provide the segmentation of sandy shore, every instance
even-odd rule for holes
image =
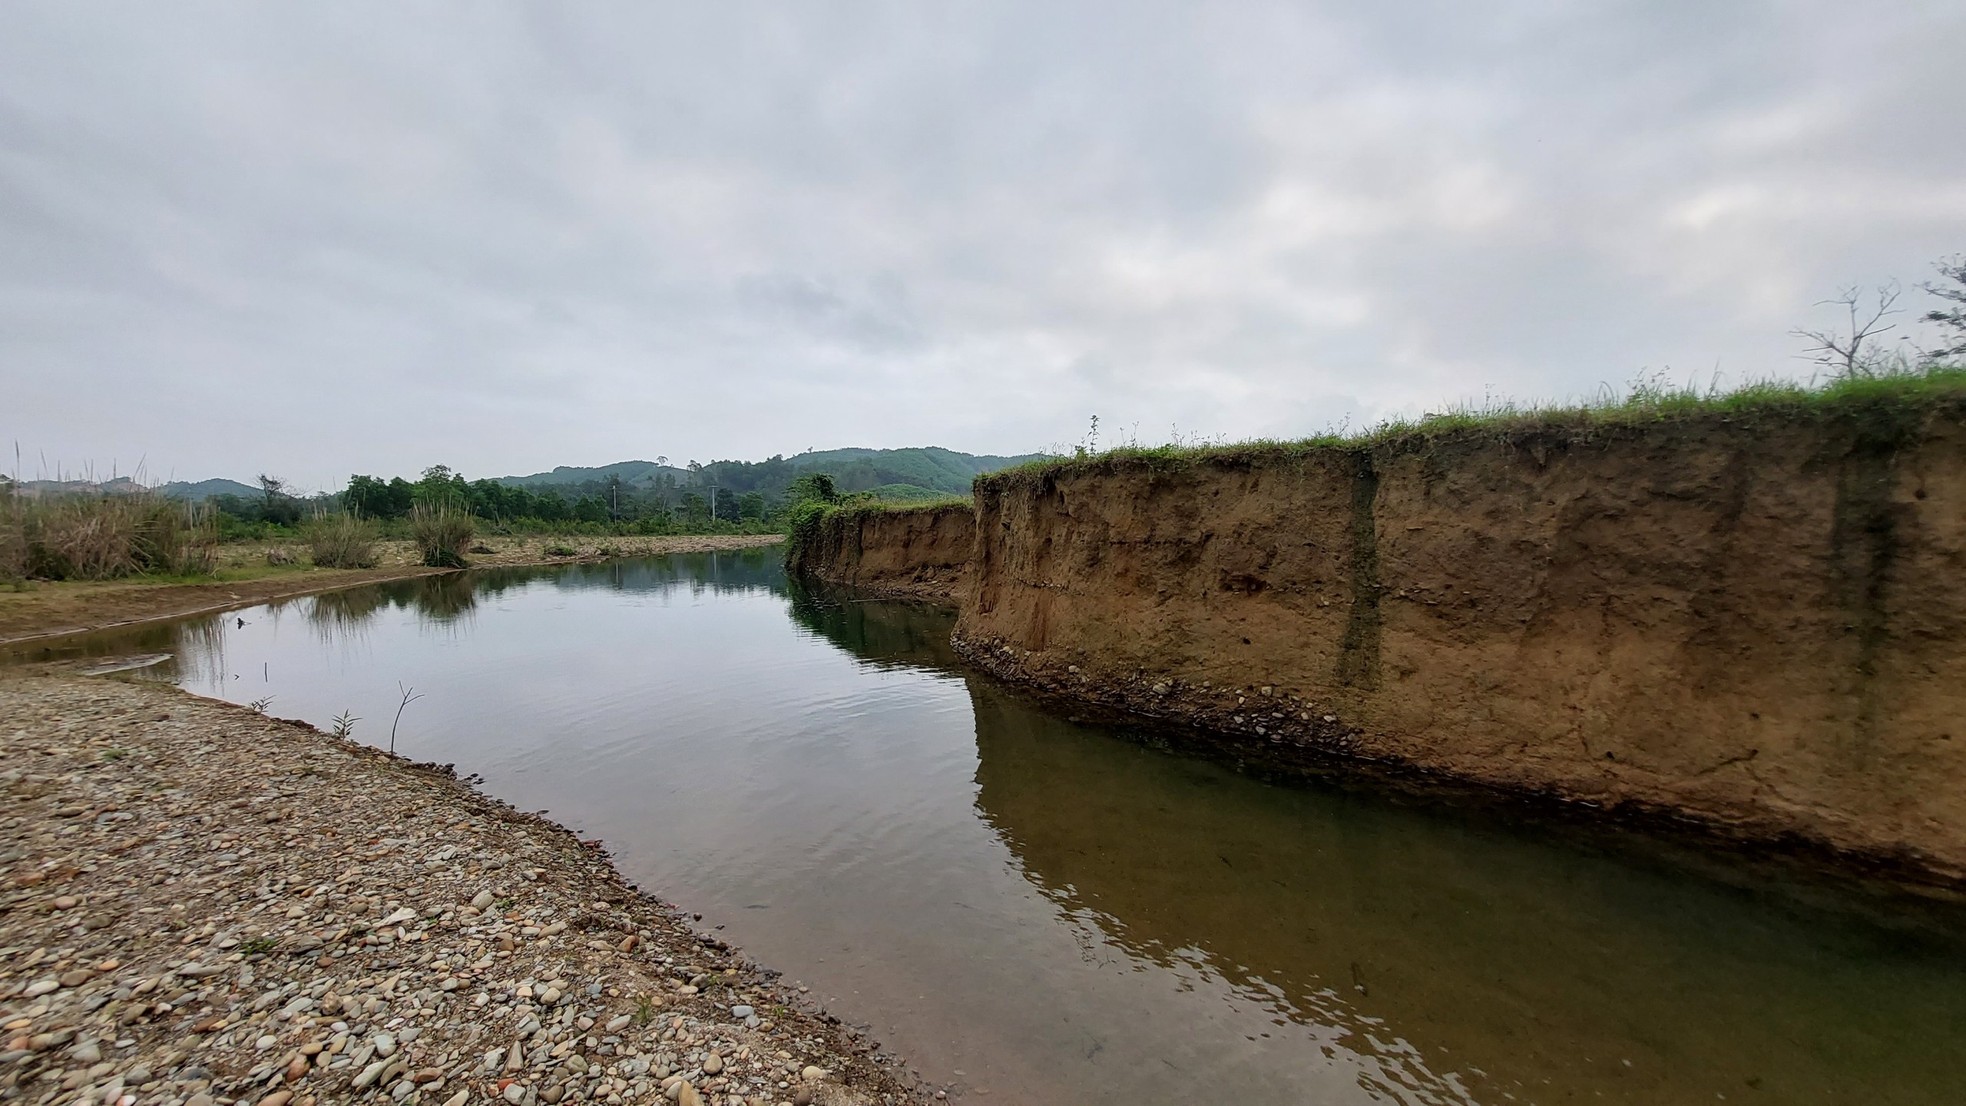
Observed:
[[[321,569],[300,565],[274,570],[267,567],[268,553],[284,547],[271,543],[237,543],[221,547],[221,572],[230,575],[252,571],[265,572],[258,577],[204,582],[161,583],[139,579],[99,582],[32,582],[19,591],[0,590],[0,645],[215,611],[310,593],[443,571],[421,566],[409,542],[380,542],[377,567],[369,569]],[[473,566],[557,564],[616,556],[638,556],[753,548],[783,541],[780,535],[713,535],[697,536],[578,538],[554,537],[489,537],[480,540],[492,552],[472,554]],[[549,555],[548,548],[572,549],[572,555]],[[305,560],[305,549],[285,549],[289,553]]]
[[[0,837],[0,1101],[292,1105],[365,1101],[463,1106],[467,1103],[908,1103],[933,1100],[899,1063],[804,1002],[802,989],[693,930],[676,910],[626,885],[596,844],[475,792],[443,769],[416,765],[312,729],[155,685],[100,678],[20,674],[0,677],[0,738],[6,745]]]

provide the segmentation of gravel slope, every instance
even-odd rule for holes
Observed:
[[[556,825],[478,794],[439,767],[417,766],[312,729],[158,686],[81,676],[0,675],[0,794],[0,1101],[207,1104],[608,1102],[894,1104],[935,1098],[896,1061],[801,1001],[800,990],[690,928],[676,911],[626,885],[599,850]]]

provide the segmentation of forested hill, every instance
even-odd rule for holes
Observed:
[[[668,464],[667,459],[624,461],[597,467],[559,467],[549,472],[498,478],[500,484],[537,490],[548,488],[571,490],[609,483],[618,478],[624,488],[713,485],[733,493],[757,491],[776,498],[800,475],[817,471],[832,475],[841,491],[879,491],[885,498],[904,499],[966,494],[974,476],[1023,463],[1039,455],[1007,456],[973,455],[934,446],[885,450],[854,448],[807,452],[789,457],[776,456],[761,462],[716,461],[693,468]]]

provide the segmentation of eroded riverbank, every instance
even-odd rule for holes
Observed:
[[[679,912],[629,886],[593,842],[480,794],[450,776],[314,730],[161,687],[91,677],[0,677],[0,732],[7,744],[6,817],[0,824],[0,1098],[25,1102],[265,1103],[657,1102],[865,1104],[925,1101],[899,1063],[812,1009],[798,987],[695,932]]]
[[[972,510],[834,511],[793,545],[792,564],[815,578],[884,593],[937,594],[959,605],[958,650],[994,676],[1294,759],[1312,755],[1650,824],[1681,823],[1725,844],[1808,852],[1835,866],[1950,895],[1966,887],[1966,550],[1966,390],[1910,385],[1692,408],[1603,425],[1583,411],[1568,418],[1397,432],[1349,443],[1265,444],[1188,452],[1124,451],[980,477]]]
[[[1095,723],[975,672],[951,650],[952,611],[807,591],[787,582],[772,549],[540,569],[499,569],[407,580],[88,638],[52,651],[77,668],[144,654],[137,676],[325,726],[353,714],[356,740],[387,746],[403,684],[422,695],[405,713],[396,748],[421,760],[456,762],[487,793],[604,841],[623,875],[702,916],[695,923],[810,986],[809,996],[895,1050],[952,1098],[980,1102],[1444,1103],[1705,1101],[1754,1093],[1779,1102],[1951,1103],[1951,1030],[1966,1014],[1966,958],[1946,917],[1790,893],[1787,885],[1699,879],[1671,862],[1596,848],[1582,837],[1374,790],[1279,786],[1170,750],[1150,731]],[[402,833],[392,828],[362,838],[374,851]],[[282,782],[297,805],[315,779]]]

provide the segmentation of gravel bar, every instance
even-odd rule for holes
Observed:
[[[419,765],[316,730],[154,684],[64,675],[0,675],[0,790],[0,1102],[294,1106],[355,1101],[464,1106],[468,1103],[890,1104],[929,1102],[942,1096],[857,1032],[815,1008],[796,986],[690,926],[684,914],[624,882],[598,844],[475,791],[444,766]]]

